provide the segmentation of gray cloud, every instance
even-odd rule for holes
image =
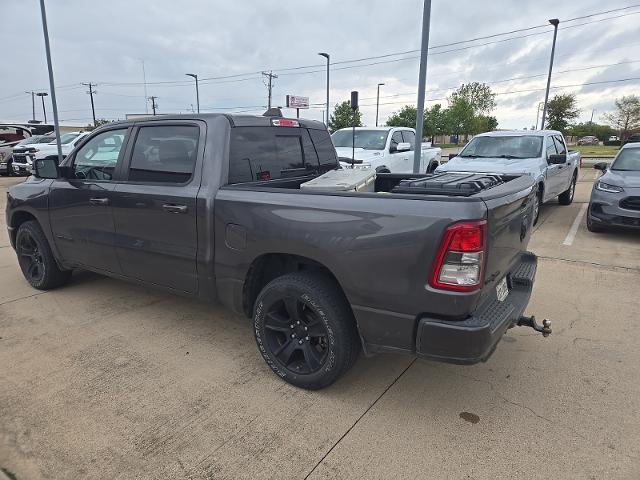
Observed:
[[[149,95],[157,95],[161,113],[186,111],[195,100],[194,89],[185,73],[194,71],[202,78],[233,75],[273,68],[281,76],[275,81],[274,102],[283,105],[285,93],[307,95],[317,104],[324,102],[324,74],[320,66],[317,73],[278,70],[301,65],[323,65],[324,60],[316,52],[330,51],[333,62],[415,49],[420,45],[421,0],[328,1],[230,2],[199,0],[136,2],[122,0],[98,1],[67,0],[47,2],[61,119],[80,124],[90,121],[89,100],[80,82],[98,82],[96,103],[98,117],[121,118],[127,113],[145,111],[141,58],[145,61]],[[429,56],[428,98],[443,99],[451,92],[445,89],[473,80],[490,82],[545,73],[547,67],[551,34],[550,26],[544,34],[485,46]],[[433,5],[431,43],[435,45],[546,23],[547,17],[568,18],[612,8],[594,0],[585,0],[578,6],[545,0],[522,2],[498,0],[482,5],[470,0],[461,0],[454,5],[436,1]],[[23,90],[48,89],[39,12],[36,1],[2,0],[2,18],[17,18],[21,21],[5,21],[0,32],[1,44],[20,47],[3,49],[4,64],[0,95],[0,119],[23,121],[31,117],[30,99]],[[376,83],[383,82],[380,113],[383,119],[406,103],[415,103],[418,59],[339,70],[336,64],[332,72],[332,102],[344,101],[352,88],[361,91],[364,121],[373,124]],[[640,14],[580,27],[559,30],[556,71],[636,59],[627,46],[639,41],[636,27]],[[201,88],[201,106],[207,110],[230,109],[261,111],[266,101],[266,90],[259,73],[238,79],[203,82]],[[543,91],[497,96],[498,106],[495,112],[502,126],[519,128],[530,123]],[[638,73],[638,64],[561,74],[554,75],[554,85],[614,79]],[[583,111],[608,103],[637,84],[576,88]],[[546,78],[542,77],[490,84],[496,92],[544,88]],[[321,118],[321,106],[304,113],[311,118]],[[131,82],[137,85],[108,85],[112,82]],[[177,80],[177,85],[150,83]],[[455,46],[433,51],[453,50]]]

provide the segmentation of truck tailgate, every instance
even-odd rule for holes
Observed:
[[[524,176],[495,189],[489,190],[483,198],[487,208],[487,257],[485,261],[485,270],[483,290],[483,297],[490,293],[495,291],[496,287],[511,270],[527,247],[531,235],[533,219],[533,203],[535,192],[531,178]]]

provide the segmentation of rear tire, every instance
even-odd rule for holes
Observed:
[[[16,252],[21,270],[25,278],[30,284],[33,287],[40,290],[49,290],[63,285],[68,282],[71,276],[72,272],[68,270],[63,270],[59,268],[45,235],[40,226],[36,221],[28,221],[19,226],[16,236]]]
[[[575,172],[572,179],[571,183],[568,189],[560,194],[558,198],[561,205],[569,205],[573,202],[577,180],[577,172]]]
[[[253,319],[256,342],[264,359],[271,369],[286,382],[301,388],[313,390],[329,386],[345,373],[356,361],[361,345],[352,312],[344,296],[334,281],[326,276],[315,273],[292,273],[277,278],[265,286],[258,296],[254,308]]]

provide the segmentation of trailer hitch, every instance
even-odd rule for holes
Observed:
[[[541,327],[536,321],[535,316],[528,317],[526,316],[521,316],[516,324],[519,326],[524,326],[532,328],[536,331],[542,333],[543,337],[548,337],[552,332],[551,324],[551,320],[547,319],[544,319]]]

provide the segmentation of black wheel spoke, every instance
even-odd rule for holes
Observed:
[[[294,352],[299,346],[297,342],[291,339],[287,339],[287,341],[278,348],[274,353],[274,354],[285,366],[288,365]]]
[[[31,278],[37,278],[40,268],[38,263],[34,262],[33,262],[29,265],[28,269],[28,273]]]
[[[296,298],[290,297],[286,297],[284,300],[285,309],[290,318],[293,322],[300,321],[302,316],[302,306],[300,302]]]
[[[322,360],[323,354],[317,350],[315,346],[312,345],[307,341],[302,344],[302,349],[305,360],[309,367],[311,371],[317,370],[322,364]]]
[[[324,325],[322,321],[318,320],[315,320],[307,325],[307,329],[308,327],[307,334],[311,337],[322,337],[326,336],[326,330]]]

